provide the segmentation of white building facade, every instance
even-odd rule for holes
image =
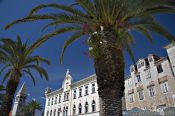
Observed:
[[[65,78],[62,84],[62,88],[59,89],[55,91],[51,91],[50,89],[46,89],[45,93],[46,99],[44,116],[99,116],[99,107],[98,90],[97,86],[96,77],[97,76],[93,75],[77,82],[73,83],[72,82],[72,78],[69,72],[69,70],[67,70]]]

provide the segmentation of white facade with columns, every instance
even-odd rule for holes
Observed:
[[[55,91],[51,91],[51,90],[47,88],[45,92],[46,100],[45,107],[45,111],[44,116],[99,116],[99,101],[97,84],[95,75],[92,75],[84,79],[74,83],[72,82],[72,78],[70,74],[69,70],[67,70],[65,78],[62,84],[62,88],[59,89]]]

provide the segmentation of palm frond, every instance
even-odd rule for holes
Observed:
[[[95,11],[96,11],[94,6],[92,2],[89,0],[76,0],[76,1],[83,9],[84,10],[88,13],[86,14],[89,15],[96,19],[96,15]]]
[[[3,73],[5,69],[9,67],[9,65],[7,63],[6,65],[2,67],[0,71],[0,76],[2,73],[2,71]]]
[[[2,81],[3,83],[9,78],[11,74],[11,70],[9,69],[4,76]]]
[[[29,68],[37,71],[40,75],[40,77],[44,78],[43,77],[47,80],[48,80],[48,75],[45,69],[37,65],[28,65],[23,68],[25,69],[29,69]]]
[[[53,37],[63,33],[75,31],[81,30],[81,27],[79,27],[75,26],[77,27],[69,26],[67,27],[66,27],[58,29],[55,31],[45,35],[32,44],[26,53],[28,55],[33,52],[33,50],[40,46],[41,44]]]
[[[21,19],[15,21],[5,26],[5,28],[6,30],[13,26],[14,25],[20,23],[29,22],[39,20],[44,20],[45,19],[46,20],[51,19],[49,20],[54,20],[58,18],[54,15],[31,15],[33,16],[28,16]]]
[[[62,63],[63,56],[66,49],[71,43],[72,45],[72,41],[73,42],[81,37],[83,34],[82,32],[76,32],[76,33],[72,35],[69,39],[66,40],[63,46],[63,47],[60,58],[60,63]]]
[[[146,38],[152,43],[154,43],[154,41],[150,32],[150,31],[145,28],[144,25],[141,25],[134,28],[135,30],[136,28],[136,31],[140,32],[144,35],[145,35]]]
[[[152,14],[157,14],[162,13],[160,14],[167,13],[175,13],[175,7],[173,8],[174,7],[161,6],[157,6],[159,7],[155,7],[147,9],[146,9],[145,13]]]
[[[29,78],[30,76],[33,82],[34,86],[36,85],[35,78],[31,72],[31,70],[29,69],[25,69],[27,70],[22,70],[29,75]]]
[[[85,16],[83,12],[79,10],[69,6],[57,4],[43,4],[45,5],[40,5],[34,8],[33,8],[29,14],[30,15],[32,15],[36,13],[40,10],[44,8],[53,8],[65,11],[75,15],[84,16]]]

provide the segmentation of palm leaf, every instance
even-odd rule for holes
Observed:
[[[72,45],[72,41],[73,42],[81,37],[83,34],[82,32],[76,32],[76,33],[72,35],[69,39],[66,40],[63,46],[63,47],[60,58],[60,63],[62,63],[63,56],[66,49],[71,43]]]
[[[19,23],[30,22],[28,21],[32,22],[30,21],[42,20],[40,19],[44,20],[43,19],[49,20],[48,19],[54,20],[58,18],[54,15],[31,15],[33,16],[28,16],[21,19],[15,21],[7,25],[6,25],[5,29],[7,30],[8,29],[12,26]]]
[[[74,14],[74,15],[85,16],[83,12],[79,10],[68,6],[57,4],[43,4],[45,5],[40,5],[32,9],[30,13],[29,14],[29,15],[33,15],[33,14],[38,12],[40,10],[44,8],[49,8],[47,7],[54,8],[66,11],[67,12]]]
[[[11,73],[11,70],[9,69],[4,76],[2,82],[4,83],[6,79],[8,79]]]
[[[68,26],[70,27],[66,27],[59,29],[58,29],[55,31],[45,35],[45,36],[42,37],[32,44],[28,50],[29,51],[25,53],[28,54],[29,54],[33,52],[33,50],[40,46],[41,44],[53,37],[63,33],[74,31],[81,30],[81,28],[79,27]]]
[[[35,78],[32,74],[30,70],[31,69],[28,69],[23,71],[29,75],[29,78],[30,76],[33,82],[34,86],[36,85]]]
[[[47,81],[48,79],[48,75],[45,69],[37,65],[28,65],[23,68],[25,69],[27,69],[25,68],[30,69],[28,68],[36,70],[36,71],[41,75],[39,76],[43,78],[44,76]]]

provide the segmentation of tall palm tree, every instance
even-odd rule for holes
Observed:
[[[42,109],[41,103],[35,100],[32,100],[32,101],[25,105],[22,109],[23,113],[24,111],[25,116],[35,116],[36,109],[37,110],[42,111],[43,107]]]
[[[13,99],[19,83],[21,78],[25,75],[29,77],[33,80],[34,86],[35,84],[35,76],[33,76],[32,71],[35,71],[39,73],[41,77],[46,79],[47,80],[48,80],[48,76],[46,71],[42,66],[41,68],[40,63],[45,63],[49,64],[49,61],[39,56],[36,56],[32,55],[35,49],[33,49],[32,45],[29,46],[27,42],[24,43],[22,42],[20,37],[18,35],[17,40],[7,39],[9,38],[0,39],[0,64],[4,66],[3,67],[0,71],[5,73],[4,75],[3,82],[7,80],[6,91],[5,95],[3,99],[2,105],[0,111],[0,116],[8,116],[9,112],[11,111]]]
[[[75,3],[71,5],[51,4],[45,4],[38,6],[31,10],[28,16],[21,19],[15,21],[6,26],[6,29],[17,23],[34,21],[39,20],[48,20],[52,21],[43,28],[46,29],[51,26],[55,26],[55,30],[47,34],[39,39],[34,46],[36,47],[44,42],[49,39],[57,35],[68,32],[73,32],[73,34],[65,41],[61,55],[60,62],[62,62],[62,58],[65,51],[68,46],[74,41],[79,39],[83,36],[87,37],[87,44],[89,48],[90,55],[93,57],[95,70],[97,77],[98,90],[100,99],[101,111],[100,110],[101,116],[122,116],[122,103],[121,99],[123,95],[124,89],[124,68],[125,64],[124,59],[123,52],[126,48],[134,62],[133,52],[132,54],[131,46],[134,40],[132,33],[132,29],[134,31],[140,32],[148,38],[152,43],[152,32],[157,33],[167,38],[170,42],[174,42],[174,37],[156,21],[154,15],[158,14],[169,13],[175,13],[175,0],[75,0]],[[60,10],[58,13],[40,14],[37,12],[44,8],[48,8],[48,7]]]

